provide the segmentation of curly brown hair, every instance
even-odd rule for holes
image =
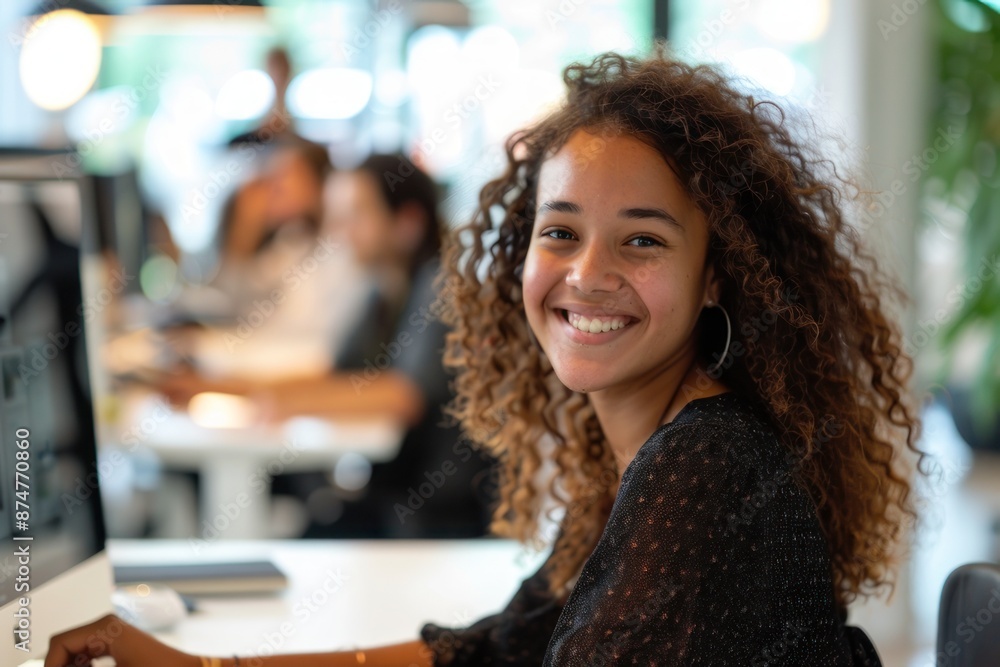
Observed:
[[[906,304],[910,297],[864,248],[843,201],[848,181],[794,138],[781,107],[742,91],[714,67],[680,62],[661,41],[646,58],[604,52],[589,64],[573,63],[563,71],[568,96],[558,110],[506,140],[506,170],[482,188],[475,217],[446,238],[438,306],[450,327],[444,363],[455,371],[455,398],[445,410],[461,424],[468,439],[498,457],[501,494],[490,525],[493,533],[540,546],[539,517],[547,497],[564,513],[548,570],[551,593],[563,597],[600,537],[619,486],[616,464],[588,396],[563,387],[529,330],[521,292],[521,276],[532,228],[540,166],[577,131],[630,134],[652,146],[676,169],[687,192],[709,221],[708,259],[721,277],[720,301],[734,320],[733,343],[719,373],[730,387],[764,407],[792,462],[793,479],[810,494],[828,544],[838,604],[844,606],[891,583],[898,558],[894,546],[909,522],[917,518],[909,481],[911,471],[898,446],[903,440],[921,464],[925,455],[916,446],[922,423],[907,386],[914,365],[901,347],[901,331],[884,310],[884,296],[893,294]],[[725,344],[704,335],[700,355]],[[547,461],[555,464],[546,482],[541,473]]]

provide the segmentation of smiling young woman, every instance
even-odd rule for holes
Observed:
[[[564,71],[568,97],[558,110],[507,140],[507,170],[483,188],[476,218],[455,233],[445,256],[450,336],[445,363],[457,371],[453,416],[503,463],[501,501],[494,514],[493,532],[538,545],[543,500],[557,505],[547,515],[559,525],[550,556],[503,611],[463,629],[425,625],[421,636],[435,651],[435,664],[876,665],[879,657],[862,629],[847,625],[847,603],[892,585],[899,538],[915,514],[908,480],[924,459],[916,444],[922,426],[908,384],[913,362],[902,351],[900,330],[885,308],[888,299],[909,297],[867,252],[842,207],[840,184],[828,162],[794,139],[781,108],[740,91],[715,69],[678,62],[662,44],[646,59],[608,53]]]
[[[899,539],[915,515],[909,479],[925,458],[915,444],[922,426],[908,385],[913,363],[901,349],[901,333],[886,311],[887,298],[907,296],[866,251],[841,207],[840,192],[824,161],[794,139],[779,108],[741,92],[714,69],[675,61],[662,44],[646,59],[608,53],[565,70],[568,97],[557,111],[507,140],[505,173],[484,186],[474,220],[451,235],[445,251],[437,305],[450,325],[444,363],[455,370],[456,399],[447,407],[472,441],[496,456],[501,468],[500,502],[493,514],[492,532],[539,546],[543,503],[559,529],[546,562],[522,584],[504,609],[460,629],[424,624],[417,640],[373,650],[254,659],[262,667],[329,665],[672,665],[838,667],[881,664],[864,631],[847,623],[847,604],[892,585]],[[121,667],[198,664],[128,627],[113,647]],[[56,637],[46,667],[60,667],[86,648],[87,636],[118,620],[110,618]]]

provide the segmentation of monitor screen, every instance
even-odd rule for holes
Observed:
[[[84,229],[88,228],[85,181],[12,177],[0,172],[0,408],[0,604],[5,610],[49,581],[103,551],[105,537],[97,478],[95,436],[88,369],[85,325],[99,310],[83,298],[80,277],[80,247]]]

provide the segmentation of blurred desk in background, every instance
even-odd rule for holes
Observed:
[[[527,577],[543,563],[549,552],[534,553],[513,540],[487,538],[471,540],[338,540],[194,542],[189,540],[109,540],[109,554],[114,565],[181,562],[271,559],[287,576],[290,586],[279,594],[196,598],[200,608],[169,632],[155,633],[163,641],[184,651],[213,655],[260,655],[353,649],[414,640],[425,621],[453,627],[467,626],[482,616],[500,611]]]
[[[358,455],[370,462],[388,461],[396,456],[405,432],[403,425],[385,421],[334,421],[310,417],[298,417],[276,425],[207,426],[196,422],[188,413],[170,408],[162,398],[146,396],[128,399],[118,427],[104,427],[100,440],[103,446],[134,452],[147,449],[165,466],[197,470],[201,476],[202,495],[198,535],[203,539],[261,539],[269,536],[271,478],[275,475],[306,470],[331,469],[345,455]]]

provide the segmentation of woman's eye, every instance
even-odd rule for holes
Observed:
[[[637,241],[641,241],[643,242],[636,245],[639,247],[647,247],[662,246],[663,244],[656,239],[648,236],[641,236],[633,238],[629,242],[629,244],[633,244]]]
[[[551,238],[556,238],[562,240],[567,240],[572,238],[572,234],[566,230],[560,229],[556,229],[543,233],[543,236],[547,236]],[[557,234],[561,234],[566,236],[552,236]]]

